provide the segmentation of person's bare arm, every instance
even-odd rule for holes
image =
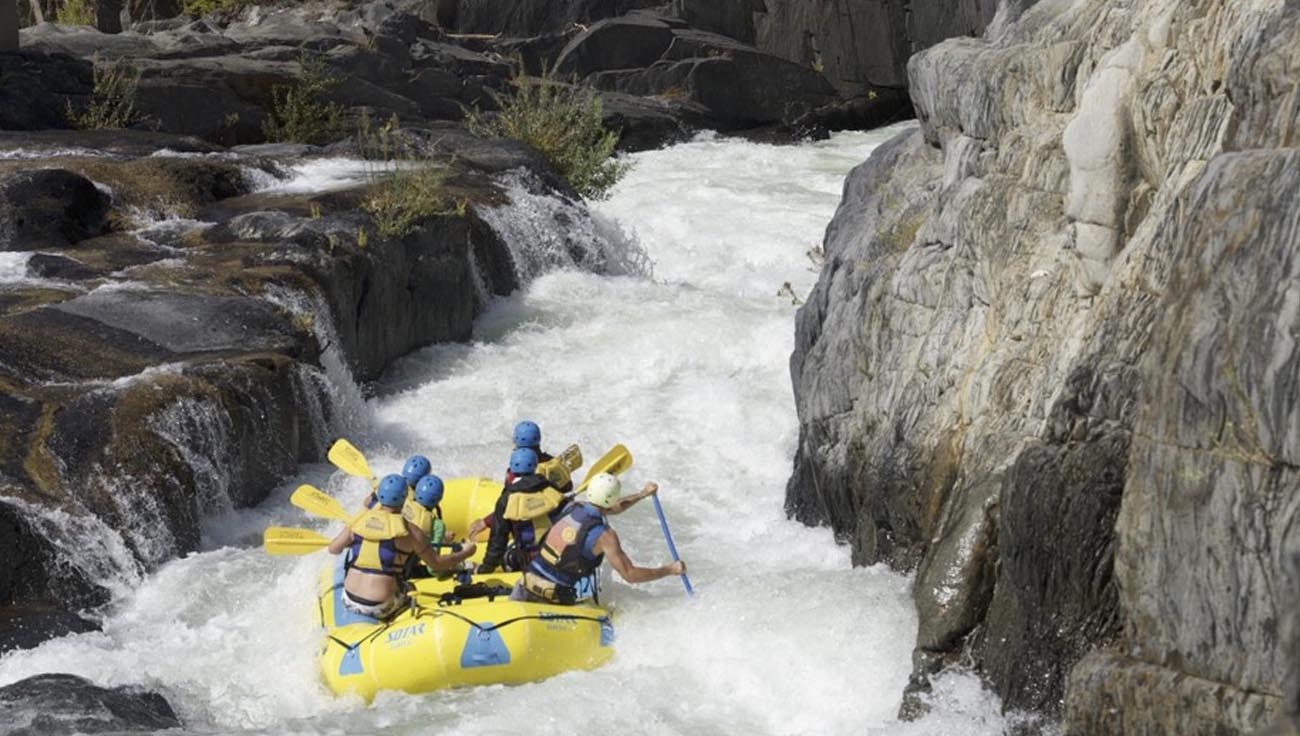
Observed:
[[[623,550],[617,534],[612,529],[608,529],[600,535],[593,547],[597,553],[604,554],[614,568],[627,583],[639,583],[651,581],[672,575],[685,573],[686,569],[685,563],[680,561],[667,565],[653,568],[637,567]]]
[[[342,552],[350,546],[353,540],[353,533],[350,528],[345,526],[328,545],[328,551],[332,554],[338,554]]]
[[[415,554],[432,569],[445,571],[454,569],[463,561],[473,555],[476,550],[476,545],[472,539],[463,544],[460,551],[444,555],[440,555],[429,543],[425,536],[418,527],[408,521],[407,524],[408,538],[412,540]]]
[[[606,514],[619,514],[646,498],[657,493],[658,487],[656,483],[652,482],[647,482],[641,491],[635,494],[621,498],[612,506],[606,510]]]

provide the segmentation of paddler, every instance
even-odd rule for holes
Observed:
[[[568,501],[563,492],[544,475],[537,472],[539,459],[536,451],[530,448],[518,448],[512,453],[509,465],[512,481],[503,488],[490,519],[491,532],[485,557],[478,569],[482,572],[491,572],[502,566],[507,570],[522,570],[530,562],[540,540]],[[488,520],[474,521],[469,530],[471,538],[489,525]]]
[[[384,477],[375,492],[378,504],[354,518],[329,544],[331,555],[349,551],[343,594],[343,603],[348,609],[360,614],[383,619],[406,606],[407,598],[401,579],[405,561],[414,554],[433,570],[453,570],[476,551],[473,540],[468,540],[461,550],[447,555],[441,555],[429,545],[427,534],[415,524],[403,517],[402,511],[407,499],[407,483],[403,476],[395,474]]]
[[[621,499],[621,484],[618,478],[608,472],[594,476],[588,487],[585,501],[572,503],[554,522],[544,537],[539,550],[526,569],[511,594],[512,599],[570,605],[595,597],[598,569],[605,558],[627,583],[642,583],[686,572],[686,564],[680,561],[659,567],[649,568],[636,566],[623,550],[618,536],[606,519],[606,515],[620,513],[639,501],[658,492],[658,486],[648,482],[640,493]]]

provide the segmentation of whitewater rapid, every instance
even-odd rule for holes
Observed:
[[[620,441],[636,456],[625,485],[655,481],[699,597],[688,601],[675,577],[638,587],[607,579],[603,597],[617,606],[617,657],[600,671],[570,673],[536,685],[486,687],[421,696],[384,693],[373,706],[329,696],[317,680],[314,578],[325,557],[270,558],[255,547],[262,528],[271,523],[330,528],[287,504],[288,492],[300,482],[316,483],[352,504],[366,487],[324,466],[308,466],[257,509],[224,512],[206,522],[205,551],[166,564],[119,595],[102,631],[70,636],[0,658],[0,685],[42,672],[73,672],[105,685],[141,684],[164,693],[193,734],[457,733],[758,734],[1000,734],[1006,725],[993,699],[971,674],[948,674],[937,681],[930,714],[914,724],[895,720],[917,628],[907,578],[881,567],[855,568],[827,529],[810,529],[786,520],[782,504],[798,431],[788,372],[795,304],[816,282],[815,249],[838,201],[844,175],[893,132],[839,134],[828,141],[785,148],[710,137],[631,157],[635,166],[608,201],[597,204],[599,237],[633,239],[654,264],[648,275],[602,276],[572,269],[543,273],[512,297],[497,301],[477,323],[472,343],[429,347],[400,360],[365,403],[352,386],[338,389],[353,404],[351,438],[367,452],[379,473],[397,468],[408,453],[423,452],[443,477],[501,472],[514,422],[525,417],[540,422],[548,449],[578,442],[589,460]],[[643,503],[615,520],[626,550],[639,564],[663,564],[668,556],[651,506]]]

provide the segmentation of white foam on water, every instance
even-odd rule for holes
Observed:
[[[59,148],[53,147],[41,148],[13,149],[0,152],[0,160],[27,160],[66,157],[106,157],[111,155],[103,151],[95,149],[76,147]]]
[[[628,237],[616,223],[542,187],[533,174],[518,168],[498,177],[509,202],[499,206],[482,208],[480,214],[510,248],[516,272],[523,284],[542,274],[555,269],[575,269],[607,275],[649,275],[652,269],[649,259],[636,241]]]
[[[44,670],[78,672],[102,683],[143,683],[162,690],[198,733],[281,733],[490,734],[584,732],[628,734],[1001,734],[1006,725],[997,702],[972,675],[949,673],[936,681],[931,713],[913,724],[896,721],[917,627],[908,578],[880,567],[855,568],[829,531],[787,521],[782,506],[798,430],[788,373],[794,310],[789,297],[776,295],[785,281],[801,297],[817,279],[804,252],[817,245],[837,204],[844,174],[894,131],[883,131],[781,148],[713,137],[631,157],[636,166],[597,213],[634,233],[655,264],[655,279],[544,269],[523,290],[494,304],[476,325],[474,343],[428,347],[400,361],[383,381],[384,397],[367,402],[365,451],[377,473],[395,471],[410,452],[425,453],[442,476],[503,472],[512,425],[522,417],[540,421],[548,449],[578,441],[590,462],[617,441],[630,447],[637,463],[624,477],[630,487],[654,479],[699,596],[687,601],[676,578],[632,587],[607,574],[603,597],[617,606],[617,655],[608,666],[518,687],[493,686],[415,696],[383,693],[373,707],[327,695],[314,667],[321,635],[315,628],[312,583],[325,556],[273,560],[256,549],[219,548],[169,563],[119,602],[104,632],[68,637],[0,658],[0,685]],[[313,465],[257,509],[230,512],[221,520],[221,539],[246,544],[268,523],[327,527],[286,504],[295,483],[313,482],[352,506],[366,492],[366,482]],[[641,504],[613,520],[632,559],[648,566],[669,559],[651,505]]]
[[[79,577],[98,581],[111,592],[120,596],[129,594],[141,581],[142,570],[120,536],[94,515],[70,512],[44,504],[31,504],[17,498],[0,496],[0,502],[18,509],[37,534],[52,541],[56,554],[55,565]]]
[[[398,168],[399,163],[340,157],[311,159],[299,162],[287,167],[287,177],[279,178],[269,174],[264,177],[252,173],[253,169],[245,169],[245,174],[255,186],[255,191],[276,194],[310,194],[350,189],[362,185],[375,176]],[[415,167],[421,165],[413,162],[403,167]]]
[[[35,253],[14,251],[16,252],[0,252],[0,285],[24,282],[28,280],[27,263]]]

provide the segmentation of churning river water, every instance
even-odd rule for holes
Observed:
[[[971,674],[948,674],[937,681],[929,716],[908,724],[896,720],[917,626],[906,577],[881,567],[855,568],[827,529],[809,529],[784,518],[783,499],[798,430],[788,370],[796,305],[817,280],[811,256],[836,208],[845,174],[897,130],[836,135],[828,141],[781,147],[710,137],[630,157],[635,167],[582,227],[626,262],[651,261],[630,275],[611,276],[564,268],[539,273],[512,297],[498,300],[478,322],[472,343],[425,348],[401,360],[378,386],[377,397],[365,401],[340,368],[332,372],[352,440],[367,452],[377,472],[392,472],[410,452],[426,453],[442,477],[502,472],[514,422],[525,417],[541,423],[547,449],[578,442],[589,460],[620,441],[636,456],[625,485],[655,481],[699,596],[688,601],[676,577],[634,587],[608,579],[603,597],[617,606],[617,655],[608,666],[524,686],[495,686],[417,696],[383,693],[372,706],[330,696],[317,679],[314,579],[325,553],[302,558],[269,558],[255,544],[268,523],[331,528],[288,505],[287,494],[298,482],[314,482],[352,504],[366,486],[323,465],[305,467],[260,507],[209,518],[204,549],[123,585],[101,632],[69,636],[0,658],[0,685],[40,672],[73,672],[103,684],[141,684],[166,694],[191,733],[345,734],[1000,734],[1005,726],[996,701]],[[626,550],[639,564],[663,564],[669,557],[648,502],[615,519]],[[494,225],[520,239],[545,238],[528,223],[555,214],[514,186],[517,206],[494,213]]]

